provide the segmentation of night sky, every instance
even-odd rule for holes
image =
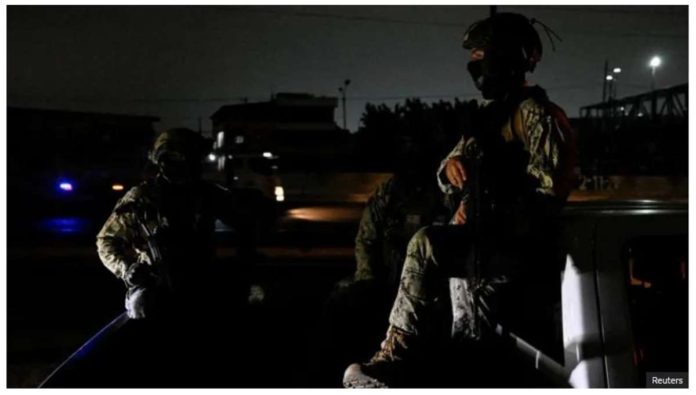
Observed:
[[[466,70],[467,55],[459,44],[467,26],[490,12],[486,6],[267,6],[198,6],[78,6],[74,7],[10,6],[8,10],[8,105],[13,106],[154,115],[163,118],[158,127],[186,126],[198,129],[198,117],[203,119],[203,130],[210,130],[209,116],[222,105],[250,101],[262,101],[279,92],[299,92],[336,96],[344,78],[353,80],[348,89],[348,128],[356,131],[365,102],[393,104],[410,96],[430,100],[477,97],[477,93]],[[563,40],[554,52],[543,30],[539,29],[544,45],[544,57],[529,81],[547,88],[552,99],[576,117],[581,106],[601,100],[604,59],[623,69],[618,82],[619,97],[649,90],[651,75],[647,63],[654,54],[662,56],[663,64],[657,72],[658,88],[688,82],[688,11],[686,6],[544,6],[524,7],[500,6],[497,10],[521,12],[550,26]],[[340,106],[336,112],[336,122],[342,124]]]

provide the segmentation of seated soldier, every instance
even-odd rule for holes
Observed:
[[[317,376],[324,377],[335,377],[352,359],[368,357],[371,351],[368,345],[381,338],[391,304],[398,287],[401,270],[409,240],[421,227],[435,223],[446,223],[450,212],[445,206],[442,193],[432,175],[438,165],[429,143],[413,144],[409,139],[403,147],[401,167],[378,187],[370,197],[363,212],[355,240],[356,269],[353,275],[339,282],[325,305],[322,334],[327,338],[318,343],[323,349],[322,365],[325,371]],[[327,387],[336,384],[326,381]]]
[[[542,264],[530,265],[537,253],[550,247],[553,239],[555,219],[571,188],[575,153],[572,132],[564,112],[549,100],[542,88],[526,86],[526,73],[534,70],[542,54],[541,42],[532,21],[519,14],[500,13],[470,26],[462,46],[472,51],[468,69],[484,99],[473,115],[471,134],[462,139],[442,163],[437,176],[442,191],[449,194],[468,189],[467,207],[460,207],[459,218],[468,218],[464,226],[428,226],[417,232],[410,241],[402,270],[398,292],[390,313],[388,332],[379,350],[368,363],[350,365],[345,372],[343,382],[345,387],[383,387],[404,385],[410,368],[426,348],[436,300],[446,286],[448,277],[456,276],[466,279],[465,300],[467,336],[472,340],[479,340],[490,324],[498,320],[504,310],[514,310],[514,299],[521,296],[512,287],[522,283],[532,284],[553,281],[551,271]]]

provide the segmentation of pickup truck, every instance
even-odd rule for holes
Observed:
[[[557,342],[538,342],[501,325],[496,325],[496,331],[532,369],[538,371],[545,379],[532,384],[584,388],[636,388],[648,386],[655,373],[673,373],[686,376],[688,368],[688,202],[684,199],[668,199],[652,200],[631,199],[619,200],[571,201],[565,209],[563,238],[567,247],[559,267],[560,292],[555,314],[548,332],[552,338],[555,326],[558,330]],[[506,372],[499,371],[495,374],[501,381]]]

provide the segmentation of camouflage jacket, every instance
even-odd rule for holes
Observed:
[[[242,226],[250,220],[244,213],[234,195],[218,185],[202,182],[198,188],[186,198],[190,204],[176,206],[175,210],[166,210],[167,201],[172,201],[158,181],[146,181],[132,188],[118,201],[112,213],[98,234],[96,243],[98,254],[103,264],[118,278],[123,278],[125,272],[129,266],[137,262],[141,262],[154,266],[153,268],[171,273],[171,269],[165,261],[189,260],[188,264],[202,265],[211,260],[214,253],[212,241],[215,229],[215,220],[218,219],[237,228]],[[184,279],[188,275],[185,269],[175,274],[179,279]],[[154,255],[153,244],[162,256],[161,263]],[[168,213],[177,212],[176,217],[184,218],[174,220]]]
[[[442,195],[431,177],[413,177],[396,175],[383,182],[371,196],[363,213],[355,240],[355,253],[357,264],[354,280],[378,279],[393,285],[398,284],[407,245],[412,235],[421,228],[436,222],[446,222],[448,213],[443,204]]]
[[[502,120],[498,138],[501,142],[499,146],[520,147],[525,159],[521,164],[526,177],[523,186],[538,195],[553,197],[560,201],[565,201],[570,191],[575,185],[574,167],[576,162],[575,139],[567,117],[561,108],[549,101],[544,91],[537,87],[526,88],[527,94],[512,111],[512,115]],[[455,187],[450,184],[444,172],[447,161],[454,157],[461,157],[466,160],[468,155],[467,147],[476,142],[476,137],[462,137],[454,148],[441,163],[437,173],[438,184],[444,193],[451,194],[457,192]],[[478,106],[480,113],[495,105],[493,101],[481,101]],[[502,166],[515,166],[514,161],[508,156],[501,156]]]

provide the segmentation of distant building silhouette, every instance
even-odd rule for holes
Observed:
[[[210,117],[213,123],[214,153],[220,170],[233,168],[228,161],[246,157],[258,157],[268,159],[278,159],[277,164],[283,172],[296,169],[319,170],[326,166],[334,166],[350,153],[349,144],[350,136],[349,132],[340,128],[335,122],[334,116],[337,105],[337,97],[318,97],[310,94],[298,93],[278,93],[267,102],[247,103],[223,106]]]

